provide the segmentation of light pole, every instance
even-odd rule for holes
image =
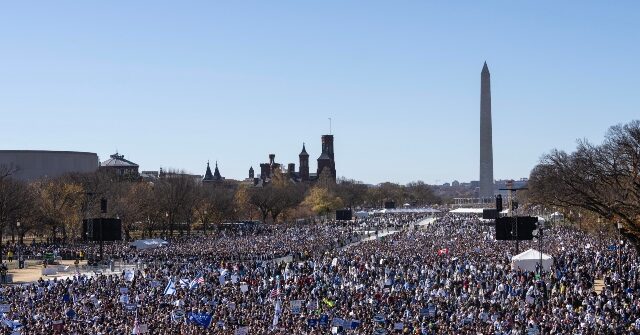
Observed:
[[[621,250],[622,245],[621,234],[622,224],[619,220],[617,223],[617,226],[619,235],[619,239],[617,244],[618,258],[618,272],[621,278],[622,275],[621,268],[621,255],[622,251]]]
[[[18,268],[21,268],[22,263],[21,250],[20,246],[21,242],[20,237],[20,222],[19,219],[16,223],[16,225],[18,232],[19,236],[18,241],[18,248],[17,246],[18,252]]]

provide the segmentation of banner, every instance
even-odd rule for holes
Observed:
[[[394,330],[403,330],[404,326],[405,325],[401,322],[397,322],[395,323],[394,324]]]
[[[124,277],[125,281],[129,281],[130,282],[134,280],[135,276],[135,270],[125,270],[124,275]]]
[[[207,313],[194,313],[192,312],[188,314],[188,319],[187,317],[188,322],[196,324],[205,328],[208,328],[211,323],[212,319],[212,315]]]
[[[302,304],[303,301],[301,300],[294,300],[290,302],[291,309],[291,313],[294,314],[301,314]]]
[[[124,305],[124,309],[130,312],[133,312],[137,310],[137,304],[133,303],[127,303]]]
[[[0,304],[0,313],[9,313],[11,308],[11,305],[9,304]]]
[[[178,322],[176,323],[182,322],[185,316],[185,312],[182,310],[174,310],[171,314],[171,318],[173,322]]]

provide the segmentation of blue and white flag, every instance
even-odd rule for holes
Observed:
[[[15,320],[14,320],[5,319],[1,321],[8,327],[15,331],[16,330],[22,327],[22,325],[19,321]]]
[[[281,301],[278,299],[275,305],[274,315],[272,325],[274,327],[276,327],[279,321],[279,317],[281,313],[282,309],[281,305]]]
[[[180,287],[183,288],[187,288],[189,285],[189,280],[187,279],[180,279],[179,282]]]
[[[196,324],[205,328],[208,328],[211,323],[212,319],[212,315],[207,313],[194,313],[192,312],[188,314],[188,319],[187,317],[188,322]]]
[[[171,295],[175,294],[176,290],[175,285],[173,281],[174,280],[169,279],[168,285],[166,287],[164,291],[164,294],[167,295]]]

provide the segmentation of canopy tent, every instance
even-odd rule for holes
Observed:
[[[483,209],[481,208],[458,208],[453,210],[452,210],[448,213],[457,214],[475,214],[482,215],[483,211]]]
[[[549,255],[545,254],[533,249],[530,249],[512,257],[512,269],[519,269],[532,272],[536,271],[540,258],[542,253],[542,264],[544,271],[550,271],[553,264],[553,258]]]
[[[367,218],[369,216],[369,212],[363,211],[358,211],[357,213],[356,211],[354,215],[358,218]]]
[[[394,209],[389,209],[375,210],[369,213],[372,214],[401,214],[405,213],[409,214],[414,213],[440,213],[441,211],[431,208],[398,208]]]
[[[162,247],[167,245],[170,244],[166,241],[161,239],[147,239],[145,240],[137,240],[133,242],[130,243],[130,246],[135,248],[139,250],[149,249]]]
[[[560,221],[564,219],[564,215],[562,213],[558,212],[554,212],[554,213],[550,215],[550,220],[553,221]]]

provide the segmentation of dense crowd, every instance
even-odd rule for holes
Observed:
[[[550,271],[539,273],[512,268],[511,258],[515,253],[513,242],[495,241],[492,227],[474,219],[445,216],[425,226],[412,226],[420,217],[400,216],[381,219],[407,228],[395,234],[357,244],[347,245],[358,233],[354,228],[333,225],[291,226],[251,233],[235,233],[214,237],[191,237],[172,241],[168,248],[129,252],[128,260],[138,265],[117,275],[80,276],[65,280],[40,281],[34,284],[3,287],[2,304],[10,305],[2,332],[9,335],[12,327],[20,330],[22,335],[55,333],[66,334],[129,334],[134,333],[169,334],[366,334],[640,334],[640,300],[638,296],[638,255],[632,246],[619,244],[615,237],[606,234],[588,235],[571,227],[551,227],[545,234],[543,249],[555,259]],[[288,254],[298,254],[293,262],[266,261]],[[520,249],[537,248],[538,242],[520,242]],[[605,284],[601,292],[594,290],[595,279],[603,279]]]

